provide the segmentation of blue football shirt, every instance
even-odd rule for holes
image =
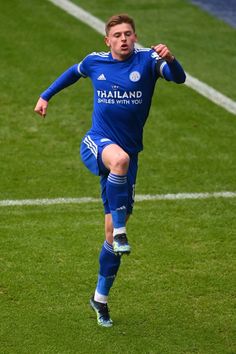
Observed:
[[[92,127],[88,133],[110,139],[120,146],[130,154],[137,153],[143,149],[142,139],[143,135],[143,128],[149,113],[153,94],[156,82],[162,71],[162,67],[166,64],[152,49],[144,49],[135,49],[131,56],[126,61],[120,61],[113,58],[110,52],[94,52],[85,57],[78,65],[78,71],[82,77],[88,77],[92,80],[94,91],[94,108],[92,118]]]

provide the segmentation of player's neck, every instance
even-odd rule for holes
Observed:
[[[130,58],[131,55],[132,57],[133,51],[129,52],[131,53],[126,54],[122,55],[124,54],[118,54],[114,52],[111,49],[111,52],[110,52],[113,59],[116,60],[120,61],[124,61]]]

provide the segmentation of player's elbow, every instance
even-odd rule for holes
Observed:
[[[174,81],[178,84],[183,84],[186,80],[186,74],[184,72]]]

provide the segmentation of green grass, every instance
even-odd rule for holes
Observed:
[[[179,354],[231,354],[236,351],[234,306],[235,278],[235,221],[236,199],[211,199],[194,201],[138,202],[128,228],[133,251],[129,258],[125,256],[110,298],[111,315],[115,324],[110,330],[97,327],[94,313],[89,309],[88,300],[96,285],[98,255],[103,239],[103,212],[101,204],[14,207],[0,208],[0,263],[1,267],[0,296],[1,319],[0,332],[1,353],[8,354],[136,353]],[[98,180],[83,167],[78,153],[81,139],[90,125],[92,102],[92,89],[88,80],[83,80],[53,98],[50,103],[47,117],[43,122],[32,112],[38,96],[61,72],[93,50],[105,50],[102,37],[45,0],[14,0],[0,4],[0,71],[1,87],[0,136],[1,152],[0,199],[99,196]],[[144,137],[145,149],[141,156],[136,192],[140,194],[191,192],[235,191],[236,142],[235,117],[184,86],[179,86],[163,82],[158,83]],[[184,1],[103,1],[95,2],[80,0],[79,4],[104,20],[111,14],[120,11],[128,12],[136,18],[139,41],[145,46],[160,40],[169,44],[188,72],[203,80],[230,97],[235,98],[235,73],[232,69],[236,58],[233,43],[236,31]]]
[[[96,280],[97,256],[103,238],[102,215],[96,205],[74,206],[7,208],[2,211],[1,226],[4,233],[2,259],[2,279],[4,286],[1,290],[2,310],[2,342],[5,353],[189,353],[233,353],[234,343],[233,327],[235,323],[233,316],[233,301],[235,280],[232,272],[235,264],[233,248],[235,223],[235,201],[212,201],[137,203],[135,217],[131,219],[129,229],[132,236],[133,254],[129,257],[124,257],[110,303],[115,326],[110,330],[97,328],[95,318],[88,305],[88,296],[93,290]]]

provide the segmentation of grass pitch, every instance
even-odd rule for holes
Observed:
[[[144,202],[137,203],[128,227],[133,253],[124,259],[110,298],[111,315],[115,323],[112,329],[99,328],[87,302],[96,285],[98,255],[103,239],[103,213],[101,204],[12,207],[0,208],[0,254],[1,269],[0,292],[1,320],[0,335],[1,353],[8,354],[94,353],[223,354],[236,352],[235,337],[235,221],[236,199],[211,199],[203,200]],[[1,49],[0,53],[1,103],[0,135],[1,147],[1,199],[99,196],[98,181],[83,167],[78,154],[80,140],[90,125],[92,98],[91,84],[85,79],[51,99],[47,119],[43,121],[32,112],[39,93],[64,70],[93,50],[105,50],[101,36],[44,0],[14,0],[0,4],[0,29]],[[179,86],[163,82],[158,83],[144,137],[145,149],[141,155],[137,189],[137,194],[191,192],[235,191],[236,140],[235,117],[184,86]],[[145,47],[159,40],[171,46],[186,70],[231,97],[235,99],[234,81],[235,46],[231,46],[236,32],[221,21],[216,20],[184,1],[125,1],[121,3],[114,1],[99,1],[99,7],[94,6],[94,2],[80,0],[79,4],[104,20],[114,12],[127,12],[136,18],[139,40]]]
[[[96,283],[97,257],[103,237],[102,221],[103,217],[96,205],[43,207],[3,208],[1,221],[4,234],[2,253],[4,264],[2,275],[3,288],[1,288],[2,310],[2,345],[5,353],[201,353],[233,353],[234,332],[233,301],[235,281],[233,275],[234,254],[233,249],[235,222],[235,202],[222,200],[213,201],[186,201],[153,203],[149,202],[137,203],[135,215],[130,222],[129,230],[132,239],[133,253],[128,257],[123,257],[120,271],[112,292],[110,304],[112,317],[115,323],[114,328],[106,329],[97,327],[94,313],[89,308],[88,299]]]

